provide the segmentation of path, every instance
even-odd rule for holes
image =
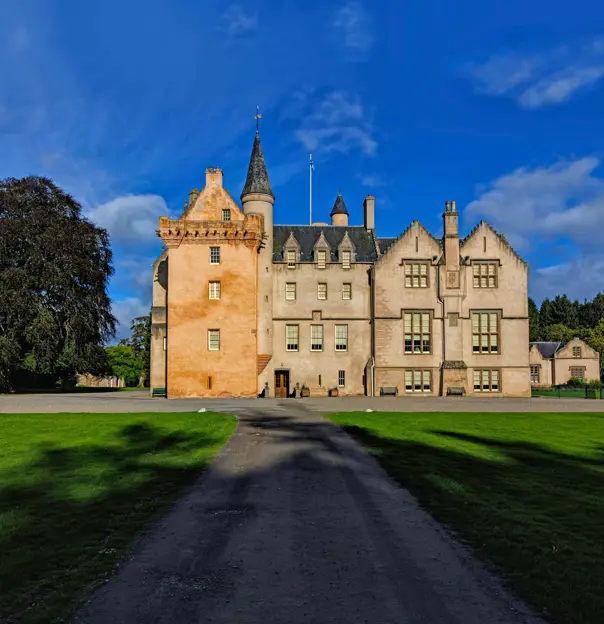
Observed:
[[[301,403],[306,408],[318,414],[340,411],[362,411],[369,408],[375,411],[464,412],[604,412],[604,401],[583,399],[483,397],[448,397],[416,396],[384,397],[355,397],[288,399],[175,399],[151,398],[148,391],[130,391],[126,392],[104,392],[61,394],[0,395],[0,413],[48,413],[67,412],[108,413],[131,412],[171,412],[196,411],[202,407],[210,410],[231,412],[249,408],[270,410],[287,409],[294,403]]]
[[[361,448],[336,427],[309,412],[302,401],[290,401],[286,408],[273,409],[268,402],[238,411],[241,425],[229,444],[183,500],[139,544],[132,559],[79,611],[73,622],[94,624],[121,623],[293,624],[338,623],[418,624],[457,623],[468,624],[538,622],[424,512],[407,492],[397,487]]]

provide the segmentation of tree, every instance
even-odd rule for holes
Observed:
[[[81,216],[81,205],[47,178],[29,177],[21,179],[8,178],[0,181],[0,388],[7,389],[44,378],[54,383],[58,378],[66,380],[76,372],[102,372],[108,366],[103,344],[114,335],[116,321],[111,313],[107,287],[108,279],[113,274],[112,257],[107,232]]]
[[[528,302],[529,328],[529,340],[532,342],[540,340],[541,336],[541,330],[539,310],[536,305],[533,299],[529,297]]]
[[[110,366],[111,373],[116,377],[124,379],[124,382],[127,387],[135,387],[139,382],[142,372],[141,363],[140,359],[131,346],[120,344],[116,346],[107,347],[106,350]]]
[[[594,328],[587,330],[584,336],[584,340],[594,349],[600,354],[600,376],[603,381],[604,379],[604,318],[601,318]]]
[[[137,317],[132,320],[130,328],[131,332],[131,336],[120,340],[119,344],[130,346],[139,360],[141,374],[139,384],[142,388],[150,378],[150,354],[151,332],[151,315],[146,316]]]
[[[585,301],[580,307],[580,323],[582,327],[593,328],[597,325],[600,320],[604,318],[604,293],[598,293],[592,301]]]
[[[579,332],[568,327],[562,324],[554,324],[543,328],[542,337],[544,341],[557,342],[567,342],[576,336]]]
[[[577,329],[579,325],[579,314],[578,316],[579,303],[571,301],[566,294],[558,295],[551,301],[549,313],[549,324],[561,324],[571,328],[572,329]]]
[[[543,328],[554,323],[552,314],[551,303],[550,299],[546,297],[543,300],[540,309],[540,326]]]

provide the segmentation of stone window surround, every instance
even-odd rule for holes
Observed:
[[[339,370],[338,373],[338,387],[343,388],[345,387],[346,377],[345,370]]]
[[[228,222],[231,221],[231,209],[229,208],[224,208],[226,209],[222,209],[222,221]]]
[[[570,366],[569,368],[569,372],[571,376],[571,377],[578,378],[584,380],[585,380],[586,367],[584,366]],[[579,374],[573,374],[573,371],[577,372]]]
[[[321,324],[310,324],[310,348],[311,352],[323,352],[324,336],[324,326]]]
[[[534,383],[539,384],[541,379],[541,365],[532,365],[531,363],[530,368],[530,373],[531,383]],[[535,377],[535,379],[532,378]]]
[[[328,250],[324,249],[318,249],[314,251],[318,270],[319,269],[326,269]]]
[[[476,356],[485,355],[502,355],[501,336],[501,330],[502,310],[492,309],[471,309],[469,316],[471,325],[470,326],[472,338],[472,355]],[[489,338],[489,351],[484,351],[480,350],[475,352],[474,347],[474,331],[473,322],[474,314],[497,314],[497,332],[490,332],[490,324],[489,327],[489,331],[486,335],[496,335],[497,339],[497,351],[490,351],[491,343]],[[477,335],[481,336],[486,334],[480,332],[480,327]],[[479,339],[479,350],[482,345]],[[489,325],[490,323],[490,316],[489,318]]]
[[[320,300],[327,300],[328,296],[328,287],[326,282],[319,282],[317,285],[317,299]]]
[[[401,317],[403,325],[403,355],[429,355],[433,353],[433,342],[432,338],[434,310],[430,309],[401,309]],[[405,314],[428,314],[428,341],[430,346],[428,351],[423,351],[423,344],[421,344],[422,351],[416,352],[413,349],[413,335],[420,335],[420,343],[423,343],[422,335],[426,335],[421,332],[421,317],[420,320],[420,329],[419,333],[414,330],[412,316],[411,339],[411,351],[406,351],[405,340],[407,333],[405,329]]]
[[[297,286],[296,282],[286,282],[285,293],[285,299],[289,301],[295,301],[297,297]]]
[[[581,358],[582,356],[581,351],[581,347],[579,346],[573,346],[572,349],[572,354],[573,358]]]
[[[344,282],[342,286],[342,299],[345,300],[351,300],[352,298],[352,283],[348,283]]]
[[[334,324],[334,351],[339,352],[348,352],[348,324]],[[344,332],[339,332],[344,335],[338,336],[338,328],[344,328]],[[338,345],[338,337],[342,342]],[[338,348],[343,347],[344,348]]]
[[[424,394],[432,392],[432,380],[433,378],[432,369],[418,368],[408,368],[404,370],[404,377],[405,393],[416,394]],[[420,388],[415,390],[416,375],[419,375],[419,382]],[[426,387],[426,374],[427,375],[428,382]],[[410,384],[407,383],[410,376]]]
[[[472,384],[473,392],[483,394],[498,394],[502,392],[502,377],[500,368],[474,368],[472,375]],[[483,373],[488,373],[488,381],[490,389],[486,390],[481,389],[484,383]],[[492,390],[493,384],[492,379],[493,373],[497,373],[497,390]],[[480,373],[480,382],[479,380],[480,389],[476,389],[476,373]]]
[[[216,265],[220,264],[220,247],[218,246],[210,246],[210,264]]]
[[[403,258],[400,264],[403,268],[403,283],[406,288],[430,288],[430,268],[432,264],[431,260],[423,258]],[[422,269],[425,265],[425,285],[422,285]],[[419,277],[417,285],[413,285],[413,278],[416,274]],[[414,274],[414,266],[418,266],[418,272]],[[409,284],[407,284],[407,277],[411,278]],[[410,267],[409,274],[407,267]]]
[[[342,268],[346,270],[350,269],[351,268],[352,256],[352,251],[348,249],[344,249],[346,250],[342,250],[341,254],[342,258]]]
[[[501,264],[500,260],[482,259],[477,259],[470,262],[472,269],[472,282],[473,288],[498,288],[499,282],[499,268]],[[494,266],[493,285],[489,285],[489,277],[491,277],[488,272],[488,266]],[[482,277],[485,277],[487,282],[484,286],[480,283]],[[474,272],[476,271],[475,267],[478,267],[478,275]],[[485,272],[483,273],[482,268],[485,267]],[[478,286],[476,283],[476,279],[478,279]]]
[[[221,300],[221,282],[218,280],[212,280],[208,282],[208,296],[210,300]]]
[[[295,352],[299,351],[299,324],[285,324],[285,333],[286,351],[291,352]],[[288,337],[288,333],[290,334]]]
[[[208,351],[220,351],[220,329],[208,329]]]

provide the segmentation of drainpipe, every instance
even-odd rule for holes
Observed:
[[[437,299],[441,305],[441,370],[445,360],[445,309],[444,300],[441,293],[440,266],[439,264],[436,265],[437,285]],[[439,385],[442,397],[444,390],[442,383],[442,373],[441,373]]]
[[[375,268],[373,265],[370,269],[370,312],[371,334],[371,396],[375,397]]]

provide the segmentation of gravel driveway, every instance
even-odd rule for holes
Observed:
[[[174,509],[139,542],[132,557],[109,582],[102,586],[73,618],[77,623],[280,623],[414,623],[461,623],[465,624],[536,623],[537,619],[415,503],[409,493],[394,484],[371,457],[335,426],[314,414],[303,401],[291,401],[284,406],[270,401],[238,407],[239,429],[212,465]]]

